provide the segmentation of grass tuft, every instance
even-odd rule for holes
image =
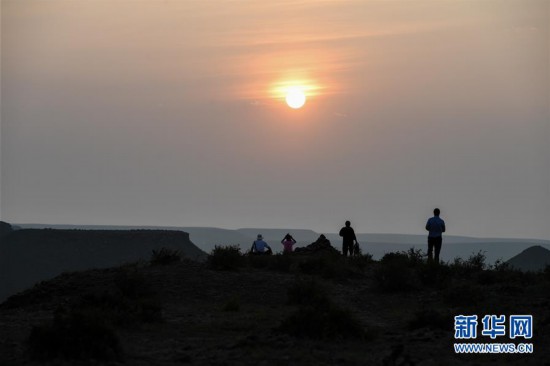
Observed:
[[[32,360],[45,361],[57,359],[113,361],[121,361],[123,354],[119,339],[112,326],[101,317],[99,313],[78,310],[74,310],[67,314],[61,313],[56,314],[53,323],[33,327],[28,340],[29,352]]]
[[[152,253],[151,259],[150,261],[152,265],[166,265],[174,263],[177,263],[181,261],[182,255],[179,250],[169,249],[164,247],[159,250],[153,250]]]
[[[313,279],[306,280],[300,279],[293,284],[287,291],[288,300],[287,305],[306,305],[318,308],[324,308],[330,304],[330,300],[326,291],[317,280]]]
[[[143,275],[136,270],[124,270],[115,276],[113,287],[102,292],[93,292],[87,293],[75,299],[66,307],[58,307],[54,314],[54,320],[41,325],[34,326],[27,340],[29,352],[32,359],[40,361],[47,361],[57,359],[113,361],[121,361],[123,357],[123,351],[115,330],[120,327],[128,327],[145,323],[162,321],[162,308],[155,293]]]
[[[348,279],[353,273],[348,263],[345,258],[338,254],[326,253],[327,254],[314,255],[306,259],[301,261],[298,265],[300,272],[311,275],[319,275],[326,279]]]
[[[224,311],[229,312],[239,312],[240,310],[240,302],[239,298],[235,297],[233,297],[226,302],[223,308]]]
[[[409,321],[408,326],[410,330],[420,329],[425,328],[437,330],[443,330],[447,331],[452,329],[453,320],[453,316],[449,313],[445,313],[432,308],[423,308],[415,313],[414,317]]]
[[[315,339],[348,339],[352,338],[359,339],[364,339],[368,338],[366,333],[358,319],[349,311],[330,303],[327,307],[320,308],[309,305],[300,306],[295,312],[282,321],[279,329],[283,332],[296,337]]]
[[[289,305],[298,305],[297,309],[281,322],[279,330],[295,337],[315,339],[347,339],[351,338],[362,339],[371,339],[373,335],[367,332],[361,323],[350,310],[341,307],[333,303],[329,297],[324,287],[314,279],[305,280],[301,279],[293,284],[287,291]]]

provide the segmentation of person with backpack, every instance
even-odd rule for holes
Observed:
[[[429,231],[428,240],[428,262],[432,262],[434,259],[436,264],[439,264],[439,255],[441,250],[442,244],[442,233],[446,231],[445,221],[440,218],[440,209],[438,208],[433,209],[434,216],[430,218],[427,222],[425,229]],[[435,256],[434,253],[434,248],[435,250]]]
[[[263,236],[260,234],[257,235],[257,240],[254,241],[251,249],[250,253],[256,255],[270,255],[272,254],[272,250],[267,243],[263,240]]]
[[[349,251],[351,257],[354,253],[354,245],[358,246],[358,242],[353,227],[352,229],[350,221],[346,221],[345,226],[340,230],[339,234],[343,239],[343,245],[342,252],[344,256],[347,256]]]
[[[293,245],[296,244],[297,241],[288,233],[287,233],[281,242],[284,248],[283,251],[284,254],[292,253],[293,249]]]

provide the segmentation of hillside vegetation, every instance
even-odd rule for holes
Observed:
[[[278,255],[267,257],[243,256],[238,247],[219,247],[204,263],[182,259],[176,251],[157,252],[150,263],[143,262],[115,268],[64,274],[10,298],[0,306],[0,322],[3,334],[0,346],[0,365],[23,365],[50,362],[61,365],[125,363],[131,365],[407,365],[540,365],[547,361],[550,329],[550,272],[527,273],[511,270],[504,263],[487,268],[482,254],[440,266],[425,263],[419,252],[389,253],[377,262],[367,256],[344,258],[338,255]],[[453,316],[461,314],[533,314],[535,354],[525,355],[455,355],[453,351]]]

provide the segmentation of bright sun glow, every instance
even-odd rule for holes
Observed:
[[[304,92],[301,88],[297,87],[290,87],[287,92],[286,95],[285,99],[288,106],[294,109],[298,109],[300,108],[305,104],[306,100],[306,96]]]
[[[297,109],[302,108],[309,99],[320,95],[323,89],[315,80],[304,78],[295,78],[289,77],[288,79],[284,79],[272,83],[269,88],[269,92],[272,98],[276,99],[278,101],[285,101],[288,106],[293,109]]]

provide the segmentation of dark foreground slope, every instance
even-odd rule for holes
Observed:
[[[65,274],[11,298],[0,306],[0,365],[21,365],[40,364],[32,356],[49,360],[61,357],[44,354],[43,344],[55,346],[58,339],[68,343],[83,338],[94,347],[90,350],[77,342],[70,350],[69,359],[64,356],[53,362],[58,365],[103,364],[154,365],[416,365],[545,365],[548,361],[550,325],[550,280],[547,273],[533,274],[510,271],[503,268],[484,270],[482,262],[474,260],[449,266],[434,267],[417,261],[418,257],[389,256],[380,262],[372,262],[365,258],[350,260],[339,257],[275,256],[268,258],[238,257],[229,255],[208,263],[186,261],[157,267],[144,263],[117,268]],[[534,353],[529,355],[455,355],[453,349],[453,316],[460,314],[532,314],[534,318]],[[90,316],[94,319],[111,320],[109,329],[85,323]],[[103,360],[88,362],[90,353]],[[233,268],[233,270],[215,270],[208,264],[212,263],[218,268]],[[50,324],[39,328],[30,336],[34,325]]]
[[[3,237],[0,243],[0,301],[4,300],[7,296],[31,286],[37,282],[51,278],[65,271],[70,271],[117,266],[127,262],[149,259],[153,250],[165,247],[181,251],[184,256],[197,260],[205,259],[206,254],[190,242],[188,233],[180,231],[154,230],[74,230],[40,229],[24,229],[12,231]]]

